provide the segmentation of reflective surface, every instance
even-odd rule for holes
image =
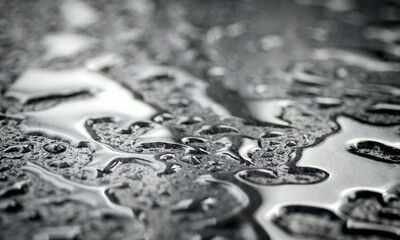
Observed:
[[[109,2],[105,1],[77,0],[55,2],[43,0],[0,2],[0,52],[0,234],[0,238],[11,239],[306,239],[398,239],[400,235],[399,135],[400,119],[399,49],[400,3],[394,0],[376,1],[349,0],[243,1],[174,1],[142,0]]]

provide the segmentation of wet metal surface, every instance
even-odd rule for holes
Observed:
[[[275,239],[400,239],[400,2],[395,0],[376,1],[348,0],[287,0],[283,1],[227,0],[180,1],[136,0],[117,1],[65,0],[55,1],[40,0],[36,1],[0,1],[0,239]]]

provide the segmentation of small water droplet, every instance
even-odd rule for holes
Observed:
[[[239,131],[235,128],[227,125],[219,125],[213,126],[209,125],[205,125],[197,132],[198,134],[211,135],[225,133],[235,133]]]
[[[224,77],[226,73],[226,69],[224,67],[216,66],[211,68],[207,71],[207,76],[213,78],[217,78]]]
[[[54,160],[56,161],[52,161],[48,163],[49,166],[55,168],[67,168],[71,167],[71,163],[70,165],[68,162],[60,160]]]
[[[319,106],[321,108],[326,108],[337,107],[341,105],[342,105],[342,100],[336,98],[326,97],[317,97],[316,96],[315,101]]]
[[[189,164],[196,165],[200,164],[201,162],[196,156],[188,155],[183,157],[182,156],[181,161]]]
[[[66,151],[66,147],[64,145],[56,143],[49,143],[51,144],[47,144],[43,146],[43,149],[50,153],[56,154],[61,153],[65,151]]]
[[[209,197],[207,198],[200,203],[201,205],[201,207],[203,211],[208,211],[214,208],[218,204],[218,200],[215,198]]]
[[[259,44],[261,49],[265,51],[270,51],[274,49],[279,48],[283,46],[283,39],[278,35],[267,35],[269,36],[264,36],[264,37],[260,39]]]
[[[184,117],[180,117],[177,123],[180,125],[191,125],[203,122],[204,120],[203,118],[196,116],[191,117],[183,116]]]
[[[263,136],[262,134],[262,138],[272,138],[284,136],[285,134],[284,132],[276,131],[270,131],[266,132]]]
[[[97,11],[85,2],[77,0],[74,0],[70,1],[65,1],[61,7],[61,12],[66,22],[72,27],[80,28],[84,28],[88,27],[98,21],[100,17]]]
[[[153,120],[155,122],[160,123],[173,119],[173,115],[168,113],[163,113],[161,114],[160,114],[154,117]]]
[[[171,166],[171,171],[175,173],[176,173],[182,170],[182,166],[178,164],[175,164]]]
[[[175,154],[171,153],[169,153],[161,155],[159,159],[162,161],[167,161],[174,160],[176,158]]]
[[[184,137],[186,138],[182,138],[181,141],[181,142],[185,144],[190,144],[188,145],[192,144],[203,143],[207,141],[207,139],[198,137]]]

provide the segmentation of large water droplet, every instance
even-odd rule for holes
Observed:
[[[367,111],[371,112],[380,113],[396,114],[396,115],[400,114],[400,106],[399,104],[387,103],[377,103],[367,109]]]
[[[313,168],[295,168],[288,171],[284,171],[277,169],[276,170],[258,169],[243,170],[237,175],[244,180],[248,181],[252,183],[263,185],[270,185],[293,184],[312,184],[320,182],[328,178],[328,174],[321,170]]]
[[[371,139],[356,139],[358,140],[353,140],[348,143],[349,145],[348,151],[354,154],[379,161],[390,163],[400,163],[400,147],[397,145],[390,145],[386,143]]]

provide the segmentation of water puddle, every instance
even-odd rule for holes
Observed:
[[[284,206],[299,205],[318,207],[324,207],[336,213],[340,204],[339,200],[347,192],[362,189],[381,191],[385,190],[395,184],[400,177],[400,166],[395,164],[387,164],[386,158],[394,155],[398,156],[399,144],[398,127],[383,127],[365,124],[346,117],[339,117],[337,121],[341,127],[340,131],[328,137],[321,143],[313,148],[305,149],[296,164],[296,168],[317,168],[329,174],[327,179],[319,183],[307,185],[291,185],[287,184],[275,186],[261,186],[260,183],[269,183],[266,185],[274,185],[274,178],[277,173],[259,170],[252,175],[247,172],[237,174],[238,179],[247,183],[257,189],[262,196],[263,201],[255,217],[268,232],[273,239],[292,239],[271,222],[271,218]],[[376,151],[380,149],[371,157],[370,151]],[[354,146],[358,147],[358,151],[354,152]]]
[[[166,164],[177,157],[173,153],[143,152],[143,149],[158,148],[161,144],[166,149],[184,149],[186,154],[199,150],[176,142],[174,134],[170,129],[157,123],[156,118],[161,116],[157,109],[143,101],[131,91],[104,75],[86,68],[56,71],[38,69],[29,69],[11,86],[6,95],[23,103],[54,97],[66,97],[86,92],[88,97],[72,101],[65,100],[47,109],[22,112],[24,118],[19,126],[25,133],[41,134],[54,138],[66,140],[77,146],[90,144],[95,150],[92,160],[84,169],[94,173],[109,173],[119,163],[131,162],[150,166],[159,173],[164,172],[168,174],[181,171],[182,166],[178,164]],[[347,117],[340,117],[336,120],[342,129],[314,147],[306,149],[292,159],[298,163],[294,166],[272,170],[254,168],[238,172],[235,178],[257,189],[262,197],[263,201],[255,216],[258,222],[266,229],[273,239],[285,239],[289,238],[271,220],[282,207],[296,204],[314,207],[323,207],[334,212],[339,210],[341,196],[356,189],[364,189],[382,191],[390,187],[400,176],[399,166],[391,163],[399,163],[398,127],[379,127],[358,122]],[[218,87],[211,91],[211,98],[207,95],[213,87],[176,68],[150,66],[152,67],[138,67],[133,77],[136,81],[149,81],[159,78],[173,78],[180,89],[186,87],[192,98],[203,107],[211,109],[219,116],[235,116],[258,123],[290,128],[291,123],[283,119],[285,109],[297,105],[294,101],[286,99],[272,99],[250,100],[235,97],[244,108],[237,112],[237,102],[222,101],[224,106],[214,101]],[[132,218],[133,214],[130,208],[114,204],[107,196],[107,189],[112,186],[87,186],[73,182],[32,163],[28,163],[24,168],[57,187],[69,191],[68,199],[86,203],[94,207],[96,215],[109,214]],[[197,132],[200,136],[207,135],[230,134],[212,143],[223,145],[215,154],[221,157],[228,157],[248,166],[255,165],[251,155],[260,149],[257,139],[239,135],[239,130],[228,125],[203,125]],[[107,119],[118,124],[120,133],[132,134],[133,128],[151,128],[140,135],[132,145],[136,152],[126,152],[100,141],[92,127],[98,119]],[[243,205],[233,210],[229,217],[234,216],[250,203],[248,197],[233,184],[213,179],[209,176],[201,176],[198,181],[209,184],[222,184],[235,196],[242,201]],[[101,57],[90,64],[90,69],[99,70],[119,62],[115,56]],[[299,74],[299,82],[310,85],[324,85],[326,80],[317,77]],[[371,106],[371,111],[398,111],[398,106],[382,103]],[[340,99],[326,98],[319,98],[318,104],[333,107],[341,104]],[[207,143],[207,138],[197,137],[185,137],[180,140],[185,144]],[[221,171],[225,163],[213,161],[208,169],[211,172]],[[62,152],[66,149],[58,145],[46,145],[45,150],[49,152]],[[16,149],[8,149],[7,153],[19,155],[28,147],[22,146]],[[270,131],[264,137],[280,136],[285,133]],[[201,163],[191,155],[187,161],[197,165]]]
[[[126,128],[133,122],[151,121],[152,117],[159,112],[156,109],[140,100],[129,91],[118,83],[98,73],[83,68],[63,71],[53,71],[38,69],[27,70],[10,88],[5,96],[16,98],[23,104],[36,99],[43,99],[51,97],[67,96],[83,92],[91,94],[91,97],[74,101],[65,101],[53,107],[44,110],[22,113],[25,117],[20,126],[25,133],[37,133],[56,138],[67,140],[77,146],[88,143],[93,145],[95,151],[93,161],[85,168],[94,172],[105,169],[110,163],[118,159],[130,159],[134,162],[138,161],[162,171],[165,167],[160,162],[156,161],[151,154],[129,153],[114,149],[101,142],[94,140],[87,128],[88,120],[111,117],[120,124],[121,128]],[[157,140],[162,140],[175,143],[172,133],[166,128],[158,126],[156,130],[150,132],[142,138],[141,142]]]

